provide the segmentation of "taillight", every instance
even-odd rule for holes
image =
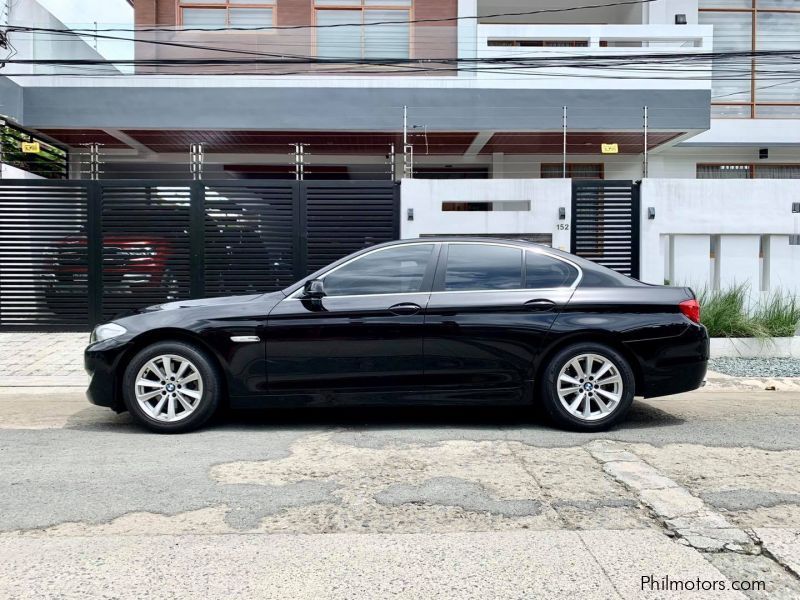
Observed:
[[[679,304],[680,311],[688,318],[692,321],[696,323],[700,323],[700,306],[699,302],[695,299],[693,299],[684,301]]]

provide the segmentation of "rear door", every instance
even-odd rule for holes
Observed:
[[[532,380],[535,360],[556,317],[573,293],[580,271],[571,263],[535,250],[509,244],[470,242],[451,242],[442,249],[432,292],[425,315],[425,384],[432,393],[463,400],[473,391],[477,400],[496,398],[522,402],[526,387]]]

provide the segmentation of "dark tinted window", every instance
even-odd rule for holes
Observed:
[[[385,249],[368,254],[341,267],[324,278],[325,293],[330,296],[420,292],[425,273],[434,247],[434,244],[421,244]]]
[[[451,244],[449,247],[444,287],[445,291],[476,290],[507,289],[518,289],[522,287],[522,249],[509,247],[475,244]]]
[[[535,252],[526,252],[526,288],[547,288],[568,287],[574,282],[578,275],[578,271],[572,266],[564,262],[543,254]]]

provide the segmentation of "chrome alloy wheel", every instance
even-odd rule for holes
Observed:
[[[195,411],[200,404],[203,393],[203,382],[197,367],[184,357],[170,354],[153,357],[138,372],[135,383],[135,397],[140,407],[149,417],[162,422],[174,422],[183,420]]]
[[[611,414],[618,407],[623,395],[623,382],[618,367],[606,357],[596,354],[582,354],[573,358],[565,364],[558,375],[557,392],[562,406],[573,416],[584,421],[593,421],[601,419]]]

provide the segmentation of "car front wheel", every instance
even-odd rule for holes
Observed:
[[[191,345],[181,342],[159,342],[143,349],[128,363],[123,380],[123,398],[130,414],[140,423],[152,431],[164,433],[181,433],[199,428],[213,415],[219,403],[220,388],[218,375],[213,364],[205,354]]]
[[[617,351],[605,345],[596,343],[573,344],[558,352],[551,360],[545,369],[541,387],[541,400],[548,415],[559,425],[578,431],[601,431],[609,428],[623,419],[631,406],[634,394],[635,380],[629,364]]]

